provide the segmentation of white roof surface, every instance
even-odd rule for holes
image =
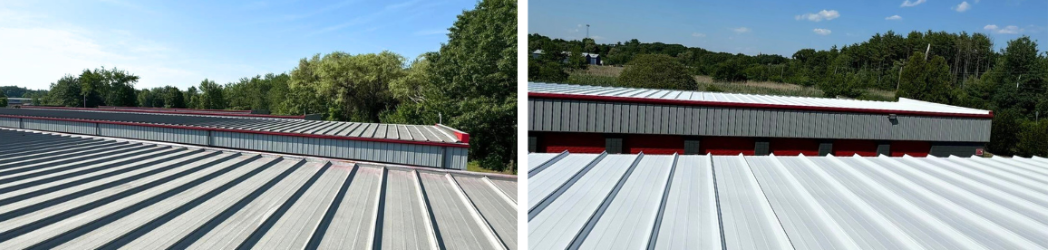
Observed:
[[[529,186],[529,198],[541,200],[529,204],[529,249],[653,249],[1048,249],[1048,158],[1001,158],[827,157],[627,155],[565,154],[560,157],[555,154],[529,154],[529,161],[539,161],[538,173],[529,178],[529,183],[544,183]],[[554,192],[544,191],[549,186],[555,187]]]
[[[542,93],[634,98],[688,101],[716,102],[746,104],[787,105],[791,106],[881,110],[890,110],[923,112],[985,115],[990,114],[990,110],[981,110],[935,103],[903,98],[896,102],[804,97],[779,96],[709,92],[633,88],[590,86],[562,84],[529,82],[528,93]]]

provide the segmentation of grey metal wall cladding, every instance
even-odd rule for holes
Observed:
[[[99,124],[99,136],[126,138],[157,141],[172,142],[199,145],[208,145],[208,131],[197,130],[170,128],[147,127],[141,126],[133,126],[110,124]]]
[[[19,128],[20,119],[16,118],[14,118],[0,117],[0,127],[17,128]]]
[[[22,118],[22,128],[26,129],[147,140],[231,148],[336,158],[442,168],[466,169],[468,148],[462,148],[352,140],[344,140],[229,132],[211,132],[200,130],[92,123],[82,122],[56,121]],[[14,122],[5,121],[12,128],[18,128],[16,117]]]
[[[528,103],[530,109],[529,131],[652,134],[713,136],[776,137],[837,139],[903,140],[971,142],[989,142],[991,120],[974,118],[911,116],[899,115],[895,125],[884,114],[839,113],[796,110],[754,109],[628,103],[538,98],[529,98]]]
[[[359,160],[410,165],[459,169],[466,169],[466,162],[467,148],[456,148],[446,147],[448,153],[442,152],[445,147],[422,145],[346,140],[300,137],[215,131],[217,132],[212,132],[212,146],[263,151]]]
[[[22,124],[23,128],[29,129],[60,132],[69,133],[95,135],[97,134],[97,128],[95,123],[79,122],[45,120],[23,119]]]
[[[951,155],[961,157],[969,157],[975,155],[976,149],[980,149],[985,147],[985,143],[932,143],[931,148],[929,154],[934,156],[943,157],[947,157]]]

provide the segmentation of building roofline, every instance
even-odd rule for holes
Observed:
[[[972,114],[941,112],[913,111],[901,110],[873,109],[830,107],[822,107],[780,104],[741,103],[733,102],[711,101],[682,100],[632,97],[602,96],[592,95],[528,92],[528,98],[544,98],[561,99],[584,100],[622,102],[695,106],[703,106],[745,108],[766,109],[780,109],[837,112],[861,113],[906,115],[946,117],[976,118],[991,119],[994,117],[993,110],[986,114]]]
[[[227,113],[207,112],[199,112],[175,110],[170,111],[162,110],[135,109],[121,108],[89,108],[67,107],[32,106],[23,106],[23,108],[30,109],[43,109],[66,110],[97,111],[120,112],[140,113],[161,114],[199,115],[208,116],[242,117],[265,118],[297,119],[304,119],[306,115],[298,116],[265,115],[259,114],[251,114],[235,113],[231,112]]]
[[[354,137],[325,135],[294,133],[249,130],[241,129],[234,129],[177,125],[113,121],[86,119],[60,118],[11,115],[0,115],[0,117],[17,118],[45,120],[95,123],[106,124],[166,128],[183,129],[208,131],[227,132],[258,134],[297,137],[303,137],[325,139],[347,140],[407,144],[463,148],[469,148],[469,144],[465,142],[460,143],[438,142],[419,141],[376,138]]]

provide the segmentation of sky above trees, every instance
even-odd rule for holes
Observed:
[[[590,36],[598,43],[613,43],[636,38],[643,42],[674,43],[716,51],[747,54],[770,53],[788,56],[802,48],[828,48],[834,45],[842,46],[865,40],[875,34],[891,30],[903,34],[913,30],[924,31],[928,30],[954,32],[985,33],[995,40],[997,49],[1003,48],[1007,41],[1026,35],[1039,42],[1041,52],[1048,49],[1048,1],[1020,0],[922,0],[844,1],[822,0],[801,2],[768,0],[752,1],[695,1],[691,0],[609,1],[586,0],[578,1],[530,0],[529,5],[529,32],[570,40],[580,40],[586,36],[586,24],[590,24]]]
[[[439,50],[441,43],[447,43],[447,29],[464,10],[472,9],[477,2],[468,0],[438,1],[407,0],[385,1],[134,1],[127,0],[45,1],[0,0],[0,68],[0,85],[14,85],[37,89],[47,89],[48,85],[64,75],[101,67],[125,69],[141,77],[136,88],[149,88],[170,85],[185,88],[196,85],[205,77],[220,83],[234,82],[241,77],[283,72],[295,67],[300,59],[319,53],[342,51],[353,54],[392,51],[411,59],[425,52]]]

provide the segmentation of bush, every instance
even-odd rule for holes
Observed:
[[[688,70],[676,59],[667,55],[644,54],[636,56],[627,66],[619,76],[618,81],[621,86],[630,87],[647,88],[670,89],[693,90],[697,88],[697,84],[693,77],[688,74]]]
[[[740,61],[734,59],[730,59],[725,61],[718,64],[714,70],[712,77],[716,80],[721,81],[736,82],[743,81],[747,81],[747,75],[743,72],[745,71],[744,67]]]

